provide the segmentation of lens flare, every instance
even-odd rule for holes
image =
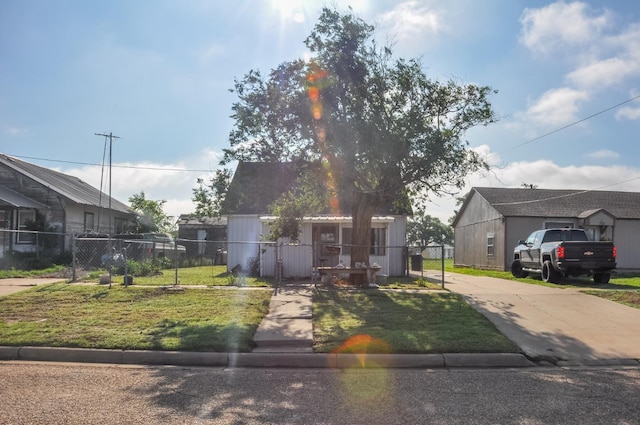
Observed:
[[[379,361],[369,357],[368,354],[387,354],[391,352],[389,345],[384,340],[376,338],[366,334],[361,334],[350,337],[343,345],[334,350],[334,353],[339,354],[355,354],[359,362],[362,367],[380,367]]]

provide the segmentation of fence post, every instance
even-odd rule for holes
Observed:
[[[174,255],[175,273],[175,277],[174,286],[177,286],[178,284],[178,251],[177,253],[178,239],[174,240]]]
[[[442,280],[442,289],[444,289],[445,285],[445,247],[444,242],[441,246],[441,260]]]
[[[77,257],[76,240],[75,235],[71,234],[70,235],[69,235],[71,239],[72,261],[72,282],[76,282],[77,280]]]

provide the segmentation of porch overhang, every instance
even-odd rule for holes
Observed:
[[[352,223],[352,216],[305,216],[302,221],[305,223],[310,223],[314,224],[323,223]],[[396,219],[392,216],[372,216],[372,223],[393,223]],[[260,216],[259,218],[260,222],[271,222],[277,219],[277,216]]]
[[[14,208],[37,209],[47,209],[47,206],[39,202],[25,196],[4,186],[0,186],[0,206],[8,206]]]

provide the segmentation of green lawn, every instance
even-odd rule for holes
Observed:
[[[491,322],[467,304],[462,297],[451,293],[414,293],[383,291],[349,291],[320,291],[315,295],[313,305],[314,352],[354,352],[399,353],[494,352],[519,352],[518,347],[498,331]]]
[[[178,268],[177,275],[179,285],[232,286],[268,287],[273,285],[273,279],[238,276],[234,276],[226,271],[226,265],[219,266],[205,266]],[[176,281],[176,269],[162,269],[159,274],[148,276],[137,276],[133,277],[134,285],[147,285],[151,286],[174,285]],[[118,283],[123,283],[123,276],[113,276],[113,282]],[[93,281],[98,282],[97,278],[93,277]]]
[[[90,348],[194,351],[247,352],[253,348],[252,338],[258,325],[267,313],[271,291],[263,289],[182,289],[116,285],[112,287],[58,283],[41,286],[0,298],[0,346],[56,346]],[[401,353],[480,352],[516,352],[518,348],[496,330],[492,324],[455,294],[424,291],[416,293],[366,290],[362,291],[330,290],[315,293],[313,313],[315,352],[337,351],[349,338],[364,334],[383,342],[384,347],[358,344],[341,349],[345,352],[363,351]]]
[[[252,338],[259,324],[268,311],[271,292],[263,290],[170,289],[115,286],[111,289],[101,286],[87,286],[61,283],[41,286],[0,298],[0,345],[17,346],[58,346],[91,348],[202,351],[250,351],[253,345]]]

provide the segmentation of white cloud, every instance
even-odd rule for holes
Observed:
[[[616,118],[620,120],[624,119],[631,120],[640,120],[640,107],[635,108],[629,107],[625,107],[621,109],[616,113]]]
[[[587,154],[586,156],[591,159],[602,160],[618,159],[620,158],[620,154],[614,151],[612,151],[607,149],[603,149]]]
[[[552,89],[546,92],[531,106],[527,109],[527,116],[538,124],[555,126],[570,123],[576,119],[579,108],[579,103],[588,99],[589,96],[587,92],[569,88],[561,88],[557,89]]]
[[[207,149],[192,158],[184,158],[172,164],[163,164],[146,162],[134,163],[116,163],[112,169],[112,185],[111,190],[113,198],[128,204],[128,198],[143,191],[147,199],[159,201],[165,199],[164,211],[167,215],[177,217],[181,214],[193,212],[196,208],[191,200],[193,188],[197,186],[197,180],[200,176],[206,180],[214,174],[211,164],[219,161],[220,153],[212,150]],[[100,167],[92,166],[85,166],[80,168],[61,170],[66,174],[76,176],[96,188],[100,188],[101,176]],[[108,193],[108,170],[105,170],[102,187],[103,193]]]
[[[584,46],[599,38],[603,30],[611,25],[611,14],[606,10],[599,14],[594,14],[586,3],[580,2],[565,3],[563,0],[539,9],[525,9],[521,17],[521,23],[523,27],[521,38],[521,42],[534,52],[544,54],[566,47]]]
[[[609,86],[617,84],[626,77],[640,74],[640,64],[634,61],[622,59],[618,57],[614,57],[591,63],[567,74],[567,80],[577,86],[601,90]]]
[[[391,10],[383,14],[379,20],[382,27],[387,28],[391,35],[400,41],[417,37],[423,34],[430,33],[435,34],[445,30],[445,25],[440,12],[430,9],[426,6],[421,5],[418,1],[412,0],[397,5]]]

